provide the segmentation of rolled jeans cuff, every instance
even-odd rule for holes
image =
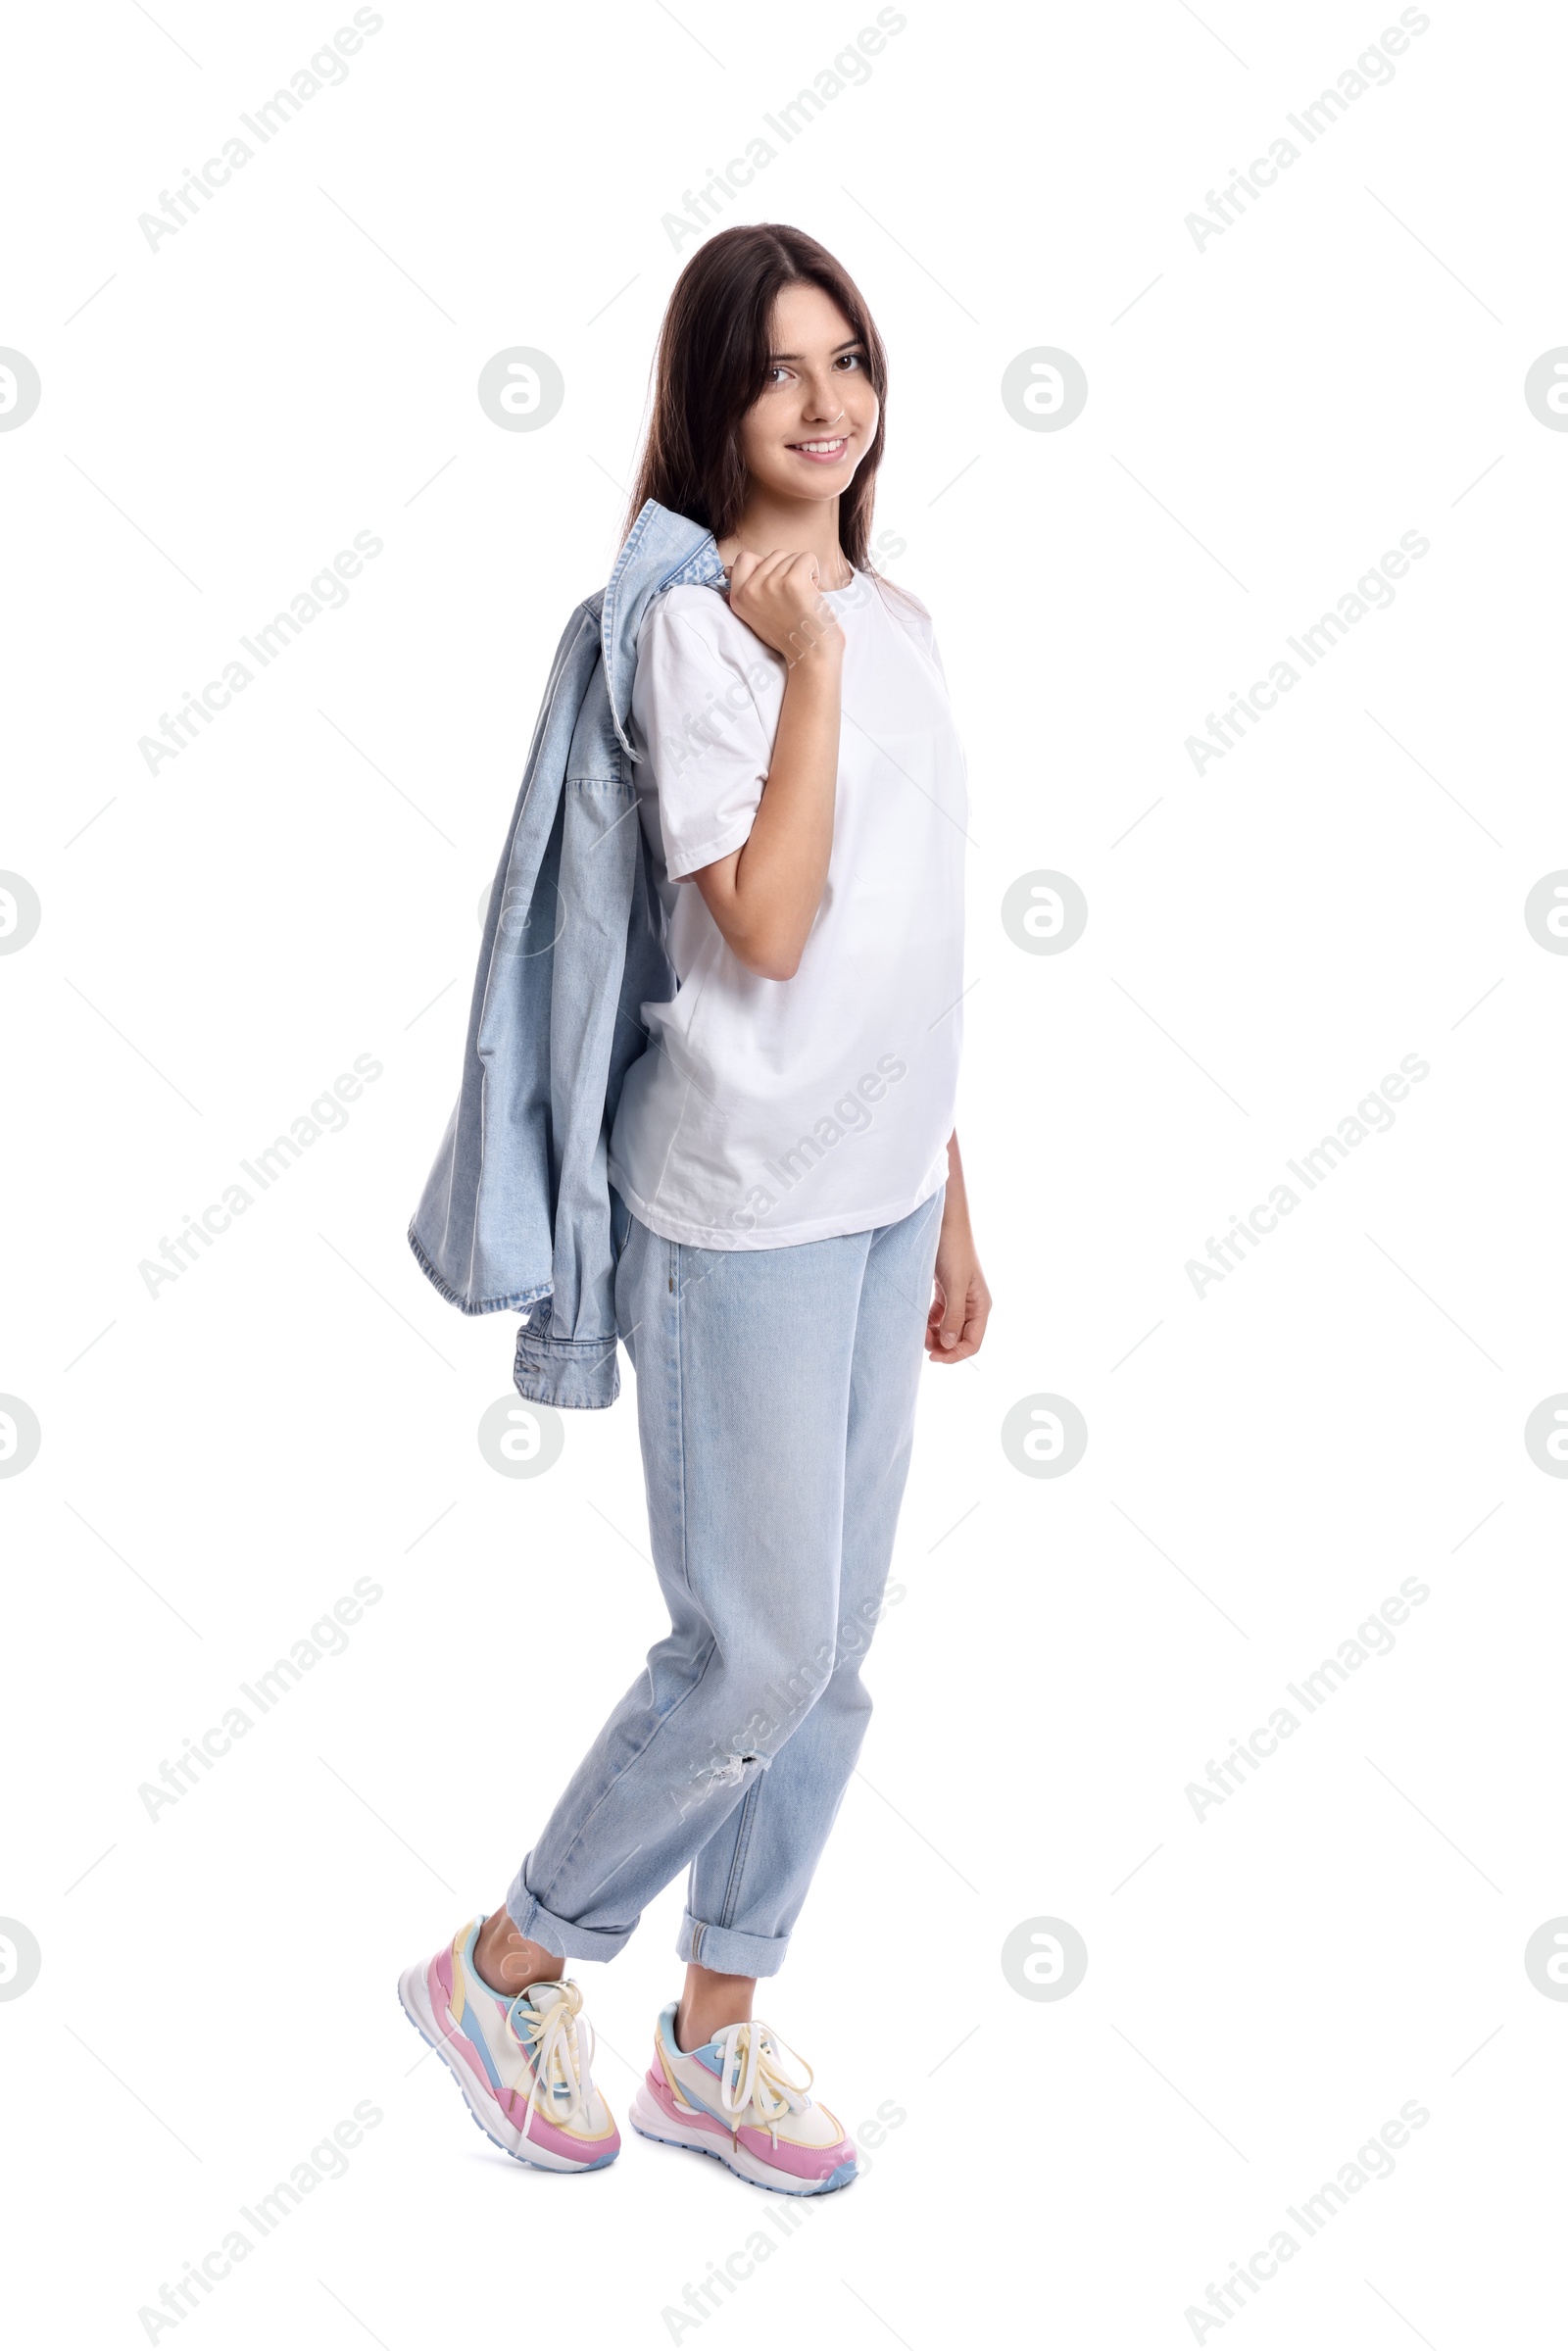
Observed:
[[[765,1979],[782,1969],[789,1945],[789,1936],[764,1937],[698,1921],[688,1910],[683,1915],[676,1947],[678,1957],[716,1973]]]
[[[562,1957],[607,1961],[614,1957],[630,1938],[632,1929],[613,1931],[589,1929],[552,1914],[528,1891],[521,1869],[508,1890],[505,1907],[518,1933]]]

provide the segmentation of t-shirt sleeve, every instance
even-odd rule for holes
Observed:
[[[632,707],[636,742],[652,762],[667,876],[678,881],[741,848],[749,837],[771,761],[774,724],[763,715],[763,695],[779,662],[754,634],[735,618],[715,590],[667,594],[652,607],[639,631]]]
[[[920,600],[906,589],[894,590],[894,604],[904,624],[932,661],[945,687],[947,681],[930,612]]]

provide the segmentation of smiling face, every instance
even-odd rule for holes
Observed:
[[[754,489],[786,500],[828,501],[844,493],[876,435],[880,406],[868,372],[865,348],[833,299],[812,282],[796,282],[781,288],[771,318],[768,383],[742,420],[739,445]]]

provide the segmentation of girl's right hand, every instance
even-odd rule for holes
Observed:
[[[819,645],[841,653],[845,639],[836,615],[821,594],[817,561],[812,555],[774,551],[760,557],[743,549],[736,556],[730,571],[730,609],[767,645],[792,664]]]

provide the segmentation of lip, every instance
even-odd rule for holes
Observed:
[[[813,448],[804,444],[787,444],[788,451],[808,463],[819,465],[830,465],[840,464],[848,454],[850,435],[824,437],[825,447]]]

